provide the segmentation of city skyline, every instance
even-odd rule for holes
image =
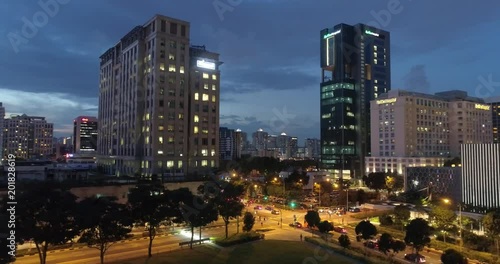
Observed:
[[[299,138],[319,138],[319,88],[320,76],[317,66],[319,59],[317,31],[338,23],[371,23],[392,33],[392,87],[429,93],[452,89],[464,90],[473,96],[482,97],[499,96],[500,74],[492,71],[498,51],[494,46],[495,41],[472,41],[486,37],[491,40],[491,33],[499,21],[494,16],[497,3],[493,2],[488,8],[469,3],[457,6],[455,12],[444,18],[431,14],[449,5],[449,1],[434,3],[435,8],[427,13],[432,19],[424,21],[416,19],[426,7],[425,3],[401,2],[395,7],[389,8],[387,3],[369,3],[356,7],[357,11],[352,14],[342,11],[355,8],[352,4],[329,3],[322,1],[308,10],[317,13],[308,20],[295,22],[278,18],[294,16],[305,9],[305,3],[290,3],[286,9],[278,2],[245,1],[223,12],[215,8],[212,2],[203,3],[196,9],[186,8],[186,4],[154,3],[98,4],[105,9],[115,9],[125,15],[114,17],[101,11],[91,11],[97,2],[83,3],[70,1],[59,5],[53,16],[36,3],[8,3],[8,13],[1,14],[7,18],[1,30],[5,38],[0,42],[5,51],[0,89],[7,115],[12,113],[44,116],[53,123],[55,136],[71,135],[73,117],[81,115],[96,115],[97,111],[99,55],[130,29],[157,13],[189,21],[193,27],[191,35],[193,44],[207,45],[210,49],[221,54],[222,67],[221,102],[221,126],[234,127],[249,132],[262,128],[276,135],[284,130]],[[49,14],[46,23],[37,28],[36,34],[17,44],[11,36],[22,36],[23,18],[31,20],[38,11]],[[292,37],[296,40],[276,50],[276,42]],[[22,78],[27,70],[33,78]],[[85,19],[92,12],[92,21]],[[482,55],[477,50],[489,50]],[[328,14],[336,14],[334,21]],[[52,61],[49,65],[40,61]],[[278,10],[282,15],[276,16]]]

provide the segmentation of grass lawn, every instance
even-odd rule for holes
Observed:
[[[255,242],[238,245],[223,249],[208,245],[195,246],[193,250],[185,249],[157,255],[154,256],[148,261],[144,258],[127,261],[121,261],[120,264],[159,264],[182,263],[188,263],[192,264],[203,263],[217,264],[222,263],[250,264],[259,263],[268,263],[272,264],[281,263],[317,263],[324,262],[340,264],[348,264],[357,262],[342,256],[328,254],[328,258],[326,259],[325,250],[318,250],[306,242],[292,241],[264,240]],[[307,257],[310,261],[304,262]],[[314,256],[317,256],[317,261]]]

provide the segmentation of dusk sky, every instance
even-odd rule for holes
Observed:
[[[1,1],[0,6],[0,100],[6,108],[7,116],[14,113],[41,116],[54,123],[56,136],[69,136],[72,132],[72,119],[80,115],[97,115],[99,66],[99,56],[135,26],[142,25],[157,13],[191,22],[191,44],[206,45],[207,49],[221,54],[221,126],[242,129],[250,134],[259,128],[274,134],[285,133],[298,137],[301,146],[305,137],[319,137],[319,86],[321,73],[319,55],[320,30],[341,23],[353,24],[365,23],[391,32],[392,66],[392,89],[403,89],[429,93],[452,89],[467,90],[471,96],[488,97],[500,95],[500,68],[498,64],[500,57],[500,2],[491,0],[478,4],[473,1],[402,1],[262,0],[151,0],[145,1],[59,0],[58,8],[46,21],[39,21],[35,34],[26,35],[21,32],[26,21],[45,18],[39,12],[47,14],[37,1]],[[39,2],[52,2],[56,0],[43,0]]]

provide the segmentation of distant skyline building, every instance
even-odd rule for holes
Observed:
[[[210,172],[212,168],[218,167],[219,157],[219,101],[220,87],[219,54],[207,51],[204,46],[190,46],[190,22],[160,15],[156,15],[142,26],[137,26],[124,36],[119,42],[100,57],[100,74],[98,164],[104,168],[106,172],[112,175],[138,175],[149,179],[155,174],[164,176],[166,180],[184,179],[187,175],[205,174]]]
[[[98,121],[96,117],[86,116],[79,116],[74,119],[73,130],[73,141],[74,151],[77,153],[84,153],[97,152],[98,125]]]
[[[253,146],[257,151],[266,150],[267,148],[266,144],[267,142],[267,138],[269,134],[262,129],[258,129],[257,131],[252,134],[252,142]]]
[[[390,33],[364,24],[353,25],[339,24],[333,27],[320,30],[320,51],[322,74],[322,81],[320,85],[321,95],[321,167],[333,173],[335,177],[349,178],[354,177],[360,179],[364,174],[364,157],[371,155],[370,144],[370,101],[378,98],[379,95],[390,90],[391,82]]]
[[[43,159],[48,158],[53,154],[53,124],[46,121],[45,117],[28,116],[25,114],[21,115],[13,116],[12,117],[4,120],[4,155],[12,154],[16,156],[16,158],[29,159]]]
[[[306,138],[305,142],[304,151],[305,152],[304,154],[305,158],[314,159],[316,159],[320,157],[321,147],[321,142],[319,139],[313,138]]]
[[[489,98],[485,101],[491,106],[492,118],[492,127],[493,139],[493,143],[500,143],[500,97],[496,97],[492,98]]]
[[[461,159],[462,169],[462,203],[469,204],[475,207],[482,207],[486,209],[500,208],[500,144],[462,144],[461,149],[462,155]]]
[[[5,109],[1,101],[0,104],[0,161],[4,158],[4,154],[3,156],[4,151],[4,147],[3,146],[4,142],[5,124],[4,126],[5,120],[4,122],[5,114]]]
[[[220,137],[219,142],[220,145],[219,150],[220,159],[225,161],[234,160],[241,157],[241,150],[238,158],[238,153],[241,143],[240,144],[241,139],[241,135],[239,131],[225,127],[220,127],[219,132]]]

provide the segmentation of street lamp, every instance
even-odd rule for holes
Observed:
[[[459,229],[460,245],[460,252],[462,252],[462,218],[462,207],[460,202],[458,203],[459,213]],[[451,204],[451,200],[447,198],[446,198],[442,201],[446,204]]]

